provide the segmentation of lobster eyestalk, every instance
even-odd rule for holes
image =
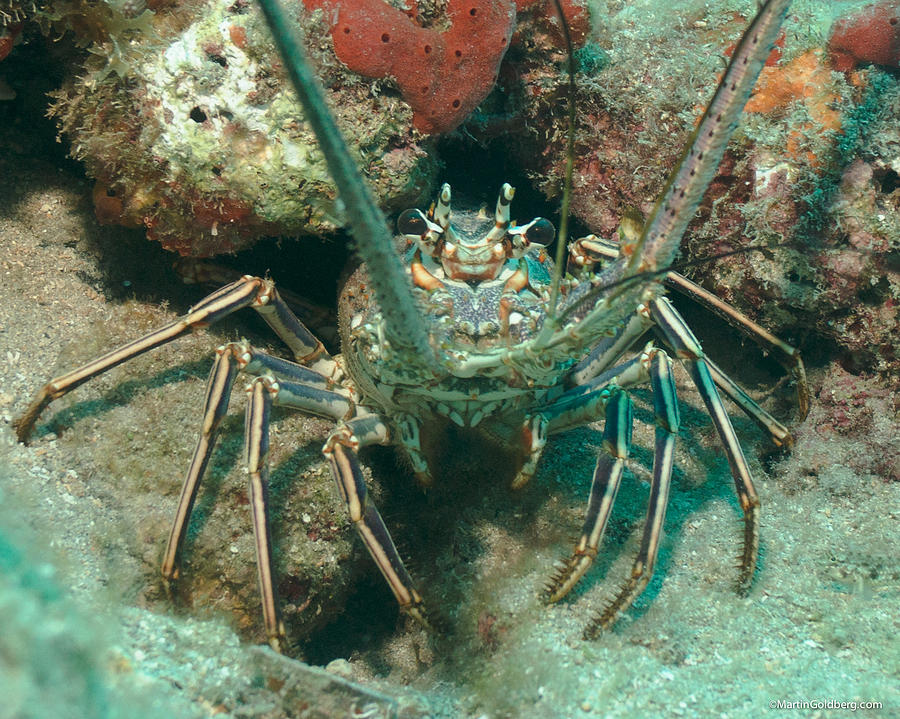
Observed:
[[[312,127],[346,211],[357,252],[368,268],[371,286],[383,313],[386,339],[395,350],[402,352],[405,361],[433,371],[438,371],[438,361],[429,343],[425,322],[417,306],[410,281],[393,246],[393,241],[385,218],[351,157],[346,144],[326,103],[323,88],[311,68],[294,26],[277,0],[258,0],[302,106],[305,118]]]

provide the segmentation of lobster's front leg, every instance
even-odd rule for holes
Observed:
[[[592,638],[615,622],[619,615],[627,609],[648,584],[655,566],[668,499],[679,420],[671,359],[660,349],[648,347],[635,362],[626,364],[613,382],[589,391],[572,390],[542,411],[548,418],[551,431],[565,429],[577,422],[589,421],[604,413],[605,421],[602,449],[595,468],[584,526],[572,555],[563,561],[546,586],[546,601],[556,602],[570,592],[591,566],[597,555],[621,480],[630,448],[633,417],[631,402],[623,388],[649,381],[652,391],[656,429],[655,453],[649,501],[641,546],[630,575],[611,602],[595,617],[585,630],[585,638]]]
[[[677,272],[669,271],[663,277],[664,284],[711,311],[754,342],[773,357],[790,373],[796,384],[799,418],[804,420],[809,410],[809,390],[804,364],[799,350],[783,341],[745,315],[710,292]],[[771,435],[774,442],[780,446],[790,446],[793,440],[786,429],[765,413],[729,378],[717,368],[710,367],[717,386],[760,426]],[[573,242],[569,248],[569,265],[573,271],[592,271],[597,264],[616,259],[620,256],[620,243],[588,235]]]
[[[298,361],[332,381],[339,379],[339,371],[334,360],[327,352],[322,344],[298,319],[279,296],[272,281],[248,275],[205,297],[185,315],[158,329],[48,382],[35,397],[23,415],[13,422],[19,442],[27,443],[39,415],[52,401],[58,399],[87,381],[129,360],[186,334],[199,327],[207,326],[245,307],[251,307],[256,310],[292,351]]]
[[[250,505],[255,544],[259,588],[268,643],[278,652],[286,651],[288,646],[275,586],[271,534],[268,505],[268,475],[269,431],[271,408],[276,405],[300,409],[313,414],[337,418],[349,410],[349,402],[340,393],[320,389],[315,384],[276,378],[270,371],[263,375],[253,378],[247,388],[248,400],[245,417],[245,434],[244,457],[248,473]],[[175,520],[164,555],[162,570],[166,584],[178,578],[178,559],[199,484],[213,448],[219,424],[227,409],[232,384],[242,365],[256,367],[268,362],[286,366],[291,364],[252,349],[247,343],[232,343],[221,348],[209,379],[201,434],[194,457],[184,483]],[[315,372],[293,364],[293,378],[304,377]],[[319,376],[317,382],[324,383],[327,378]]]
[[[273,401],[276,405],[296,409],[312,415],[339,420],[353,411],[349,391],[333,385],[331,379],[306,367],[268,354],[251,346],[246,340],[221,345],[216,351],[216,358],[208,379],[200,435],[188,470],[183,483],[175,517],[164,554],[161,571],[167,587],[179,578],[179,560],[186,536],[190,518],[200,484],[213,452],[221,422],[227,411],[234,382],[239,372],[264,375],[273,391]],[[256,441],[263,441],[263,435],[258,432]]]
[[[348,510],[350,518],[369,552],[388,584],[402,611],[426,627],[430,628],[423,601],[400,557],[399,553],[379,512],[368,496],[368,492],[357,454],[361,447],[376,444],[386,445],[391,442],[387,420],[377,415],[369,415],[352,419],[338,426],[329,437],[323,448],[323,453],[329,461],[335,481]]]
[[[268,505],[268,475],[269,427],[271,407],[278,394],[278,383],[270,376],[256,377],[247,388],[248,398],[245,419],[245,459],[248,471],[250,504],[256,551],[259,589],[261,594],[263,613],[268,642],[276,652],[283,653],[287,648],[287,639],[275,588],[271,534]]]
[[[633,412],[632,403],[625,392],[617,388],[611,388],[609,395],[601,400],[606,409],[602,448],[597,460],[592,480],[587,512],[581,534],[570,557],[559,564],[556,571],[545,587],[545,597],[548,602],[556,602],[564,597],[574,588],[590,567],[597,555],[620,484],[626,460],[630,451],[633,422]]]

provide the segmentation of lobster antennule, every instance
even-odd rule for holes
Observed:
[[[278,0],[258,0],[303,108],[304,116],[312,127],[345,207],[358,254],[369,269],[370,284],[383,311],[386,338],[393,347],[408,356],[408,362],[438,372],[437,358],[429,343],[425,322],[418,310],[410,281],[393,247],[393,241],[383,214],[377,205],[350,155],[345,142],[327,106],[320,83],[312,71],[296,32],[297,23],[289,20]]]

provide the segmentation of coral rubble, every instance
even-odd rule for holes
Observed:
[[[72,144],[73,155],[83,160],[99,184],[95,193],[100,221],[146,226],[150,237],[185,255],[207,256],[239,249],[264,234],[323,234],[342,224],[342,210],[323,158],[285,80],[279,59],[260,14],[249,3],[214,0],[163,6],[154,14],[148,9],[133,19],[123,15],[125,6],[115,6],[95,33],[83,74],[69,81],[57,95],[52,111]],[[436,165],[410,126],[410,110],[394,96],[370,92],[370,87],[342,71],[322,48],[311,48],[318,62],[346,137],[380,200],[388,210],[413,204],[433,182]],[[320,27],[294,2],[290,10],[306,19],[307,36],[318,37]]]

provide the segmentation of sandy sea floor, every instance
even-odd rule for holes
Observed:
[[[10,424],[45,380],[184,312],[203,292],[182,286],[169,267],[171,260],[135,231],[99,227],[93,217],[89,185],[72,166],[33,148],[28,133],[5,128],[0,156],[0,670],[1,717],[179,716],[266,717],[531,717],[844,716],[846,709],[815,708],[827,702],[879,702],[862,716],[900,716],[900,497],[896,407],[883,379],[848,373],[822,351],[810,364],[813,407],[806,421],[791,424],[798,441],[793,455],[774,454],[754,424],[735,418],[763,505],[761,562],[748,598],[733,592],[741,527],[728,467],[699,399],[680,374],[683,428],[659,565],[649,589],[618,624],[594,642],[581,640],[583,625],[626,576],[639,543],[653,445],[646,396],[638,393],[635,450],[601,556],[583,588],[570,600],[548,608],[538,598],[543,582],[579,528],[600,432],[587,427],[554,440],[531,487],[519,497],[485,484],[424,503],[385,457],[375,458],[374,485],[426,591],[450,621],[446,635],[432,638],[401,620],[347,526],[318,449],[329,423],[280,414],[273,442],[274,495],[288,506],[276,518],[276,547],[290,571],[326,567],[327,588],[281,587],[292,626],[312,628],[297,653],[330,669],[326,672],[260,649],[253,556],[240,458],[241,417],[226,422],[222,459],[215,465],[186,554],[185,597],[170,602],[161,591],[156,569],[193,441],[211,349],[243,334],[265,344],[261,325],[245,317],[202,331],[104,375],[45,411],[31,445],[16,444]],[[760,401],[790,423],[791,388],[769,395],[780,374],[755,349],[721,326],[700,327],[710,349]],[[777,702],[813,702],[812,708],[785,711]],[[309,529],[329,515],[330,536]]]

